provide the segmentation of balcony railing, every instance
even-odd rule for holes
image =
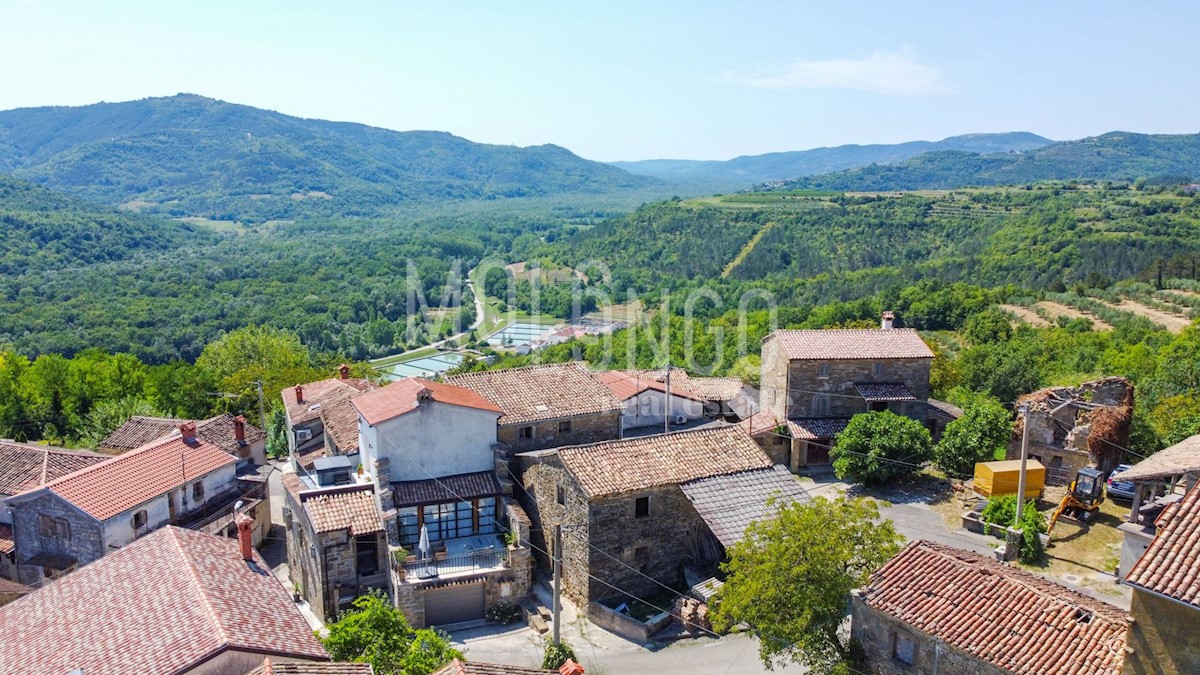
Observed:
[[[439,578],[446,576],[503,568],[509,565],[509,551],[504,546],[437,558],[436,556],[429,559],[403,563],[403,568],[407,581],[419,581]]]

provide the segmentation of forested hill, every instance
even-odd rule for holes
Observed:
[[[398,132],[356,124],[306,119],[183,93],[173,97],[80,106],[18,109],[0,112],[0,171],[109,204],[121,204],[182,216],[199,216],[223,220],[261,221],[311,216],[379,215],[415,202],[608,192],[653,187],[658,180],[634,175],[607,164],[585,160],[553,144],[523,148],[474,143],[447,133],[424,131]]]
[[[878,164],[815,176],[802,177],[769,186],[770,190],[819,189],[856,191],[950,189],[968,186],[1012,185],[1045,180],[1132,180],[1159,177],[1180,180],[1200,176],[1200,135],[1152,135],[1121,132],[1111,132],[1100,136],[1056,143],[1022,153],[979,153],[956,151],[930,152],[896,164]]]
[[[66,269],[88,264],[128,259],[140,253],[164,251],[185,243],[210,243],[215,237],[186,224],[136,214],[70,197],[8,176],[0,175],[0,275],[13,275],[35,270]]]
[[[653,160],[618,162],[614,165],[636,174],[655,177],[674,182],[700,182],[727,189],[741,189],[756,184],[849,169],[876,163],[884,164],[897,162],[933,151],[963,151],[979,153],[993,153],[1032,150],[1054,143],[1049,139],[1027,132],[969,134],[951,137],[936,142],[917,141],[895,144],[849,145],[739,157],[725,161]]]

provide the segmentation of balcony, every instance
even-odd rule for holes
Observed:
[[[467,575],[507,568],[509,564],[509,549],[493,535],[480,535],[439,542],[445,544],[444,550],[436,551],[428,559],[407,560],[398,566],[397,572],[402,572],[400,580],[414,583]]]

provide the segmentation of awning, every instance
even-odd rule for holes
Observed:
[[[916,400],[915,396],[911,393],[903,383],[855,383],[856,389],[863,398],[869,402],[883,402]]]
[[[826,440],[833,439],[844,430],[849,422],[849,418],[800,418],[787,420],[787,424],[789,431],[794,439],[805,440]]]
[[[501,495],[502,491],[494,470],[476,473],[455,475],[441,478],[393,483],[396,507],[471,500],[476,498]]]

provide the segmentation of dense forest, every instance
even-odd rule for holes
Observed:
[[[1173,180],[1200,176],[1200,135],[1153,135],[1122,132],[1111,132],[1095,137],[1056,143],[1028,151],[984,154],[955,150],[930,152],[895,164],[878,164],[780,182],[763,188],[769,190],[793,190],[802,189],[864,191],[895,190],[950,189],[969,186],[1016,185],[1049,180],[1071,180],[1075,179],[1133,181],[1140,178],[1169,177]]]

